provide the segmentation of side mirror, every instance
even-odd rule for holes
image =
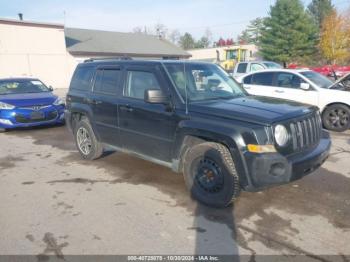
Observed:
[[[306,83],[301,83],[300,86],[301,89],[305,90],[309,90],[310,88],[310,84]]]
[[[161,91],[163,90],[155,89],[149,89],[145,91],[144,98],[145,102],[153,104],[168,104],[169,102],[169,98]]]
[[[49,91],[53,92],[51,91],[53,91],[53,87],[51,85],[48,87]]]

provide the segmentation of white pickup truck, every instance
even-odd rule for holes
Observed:
[[[241,62],[237,63],[234,69],[233,73],[233,77],[236,78],[243,75],[253,72],[259,71],[267,69],[281,69],[282,67],[281,65],[274,62],[268,61],[251,61],[247,62]]]

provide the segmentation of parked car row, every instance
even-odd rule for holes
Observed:
[[[185,61],[148,61],[123,59],[101,60],[90,59],[77,66],[71,81],[65,104],[61,99],[52,94],[52,90],[36,78],[16,78],[0,80],[0,128],[4,130],[20,127],[65,123],[73,134],[78,151],[84,159],[93,160],[101,157],[106,148],[123,151],[170,168],[176,172],[183,173],[186,184],[193,197],[205,204],[217,207],[225,207],[238,197],[241,190],[256,191],[293,181],[309,174],[321,166],[328,156],[331,144],[330,136],[321,126],[337,131],[343,131],[349,127],[349,110],[350,92],[345,92],[344,82],[333,83],[325,77],[309,70],[286,70],[272,62],[254,62],[243,64],[244,72],[255,71],[238,77],[238,83],[216,64]],[[238,63],[236,72],[243,71]]]

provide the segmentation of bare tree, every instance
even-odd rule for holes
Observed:
[[[169,34],[167,38],[168,38],[168,40],[175,44],[178,44],[180,39],[181,35],[179,31],[180,30],[175,29],[173,30],[169,33]]]
[[[155,34],[160,38],[165,39],[167,35],[168,31],[168,29],[164,24],[158,23],[154,26],[155,32]]]
[[[142,27],[138,26],[136,28],[135,26],[132,30],[133,33],[143,33],[143,31]]]
[[[205,32],[204,33],[204,38],[207,39],[208,43],[208,46],[212,44],[213,40],[213,35],[210,29],[211,28],[206,28]]]

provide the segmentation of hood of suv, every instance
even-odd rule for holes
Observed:
[[[307,114],[313,111],[317,110],[317,108],[313,106],[299,103],[287,100],[266,97],[254,96],[248,96],[227,100],[218,100],[197,102],[190,105],[190,110],[193,112],[208,114],[225,118],[237,119],[250,122],[268,124]]]
[[[57,98],[57,97],[50,92],[42,92],[40,93],[34,93],[14,94],[0,95],[0,101],[18,107],[25,107],[39,105],[49,105],[53,103]]]

